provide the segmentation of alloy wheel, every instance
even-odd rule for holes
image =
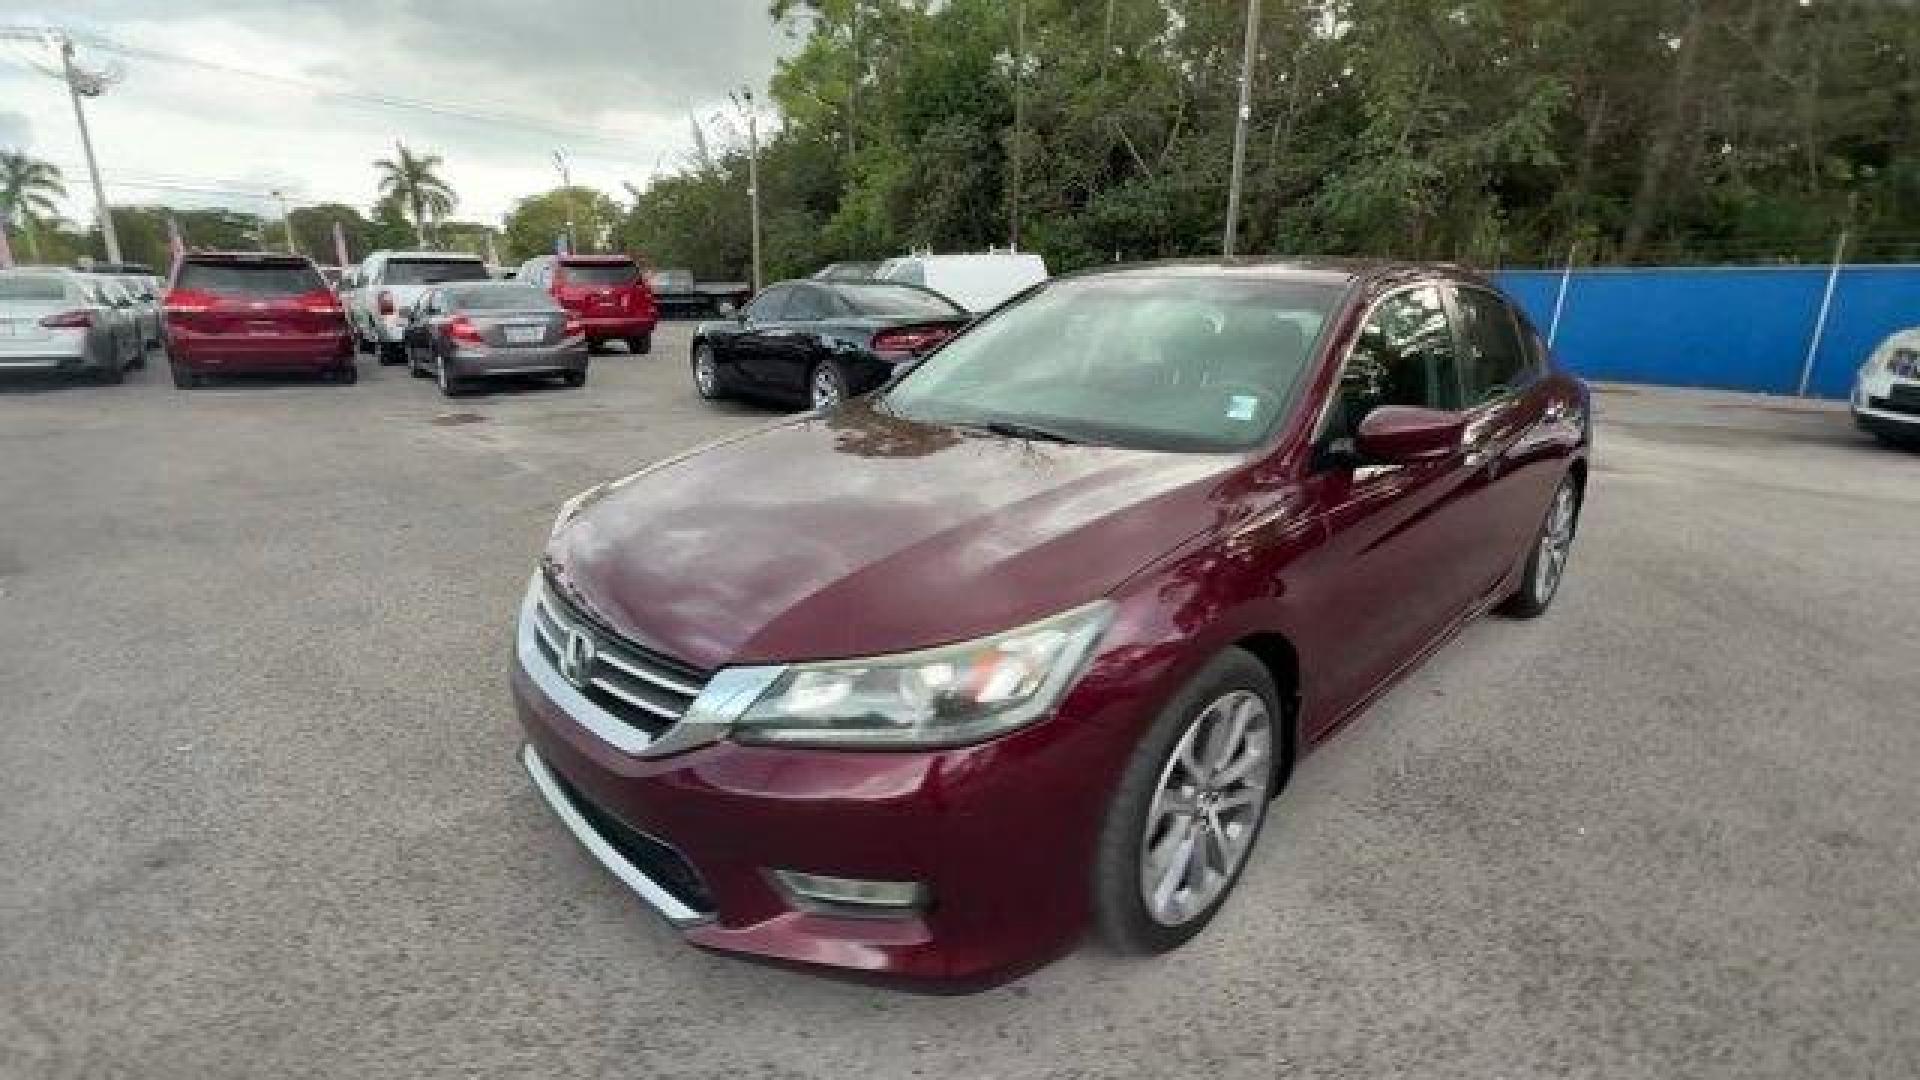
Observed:
[[[1146,819],[1139,854],[1139,885],[1146,912],[1155,922],[1169,927],[1184,925],[1205,913],[1230,885],[1250,849],[1266,809],[1273,748],[1273,723],[1266,701],[1250,690],[1233,690],[1205,706],[1186,729],[1162,769]]]
[[[707,346],[703,345],[695,352],[694,363],[694,375],[697,389],[702,397],[711,398],[716,395],[717,385],[717,376],[711,351]]]
[[[842,390],[838,376],[830,365],[823,363],[815,369],[811,381],[810,399],[812,408],[817,411],[829,409],[841,402]]]
[[[1543,603],[1553,597],[1561,580],[1573,541],[1576,512],[1576,499],[1572,484],[1563,484],[1558,491],[1540,542],[1539,558],[1536,563],[1536,594]]]

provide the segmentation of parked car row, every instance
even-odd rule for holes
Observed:
[[[116,278],[51,267],[25,267],[0,270],[0,370],[66,372],[112,383],[123,381],[127,370],[145,366],[151,323],[149,306],[126,289]]]

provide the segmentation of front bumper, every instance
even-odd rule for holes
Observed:
[[[939,751],[873,752],[749,746],[722,739],[676,754],[652,758],[618,747],[593,729],[617,718],[570,714],[592,709],[538,651],[520,648],[511,685],[528,743],[521,759],[547,803],[592,854],[696,945],[733,954],[950,989],[991,985],[1016,976],[1070,948],[1086,923],[1094,839],[1128,742],[1114,739],[1104,716],[1069,716],[1076,694],[1070,693],[1055,717],[981,745]],[[774,870],[926,885],[931,899],[923,909],[879,916],[822,911],[787,894],[773,879]],[[633,833],[670,851],[665,874],[620,851]]]
[[[1901,378],[1881,370],[1863,371],[1857,380],[1850,403],[1855,423],[1864,430],[1920,435],[1920,380]]]
[[[450,373],[461,379],[522,374],[550,374],[584,371],[589,367],[589,352],[583,339],[573,343],[549,348],[493,348],[456,351],[448,358]]]

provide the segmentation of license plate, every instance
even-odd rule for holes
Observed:
[[[545,335],[545,328],[537,326],[508,326],[504,328],[506,341],[512,344],[533,344],[541,342]]]

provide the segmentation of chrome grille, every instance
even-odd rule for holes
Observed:
[[[707,674],[632,645],[585,615],[558,593],[547,581],[539,581],[530,613],[539,654],[560,676],[612,717],[653,739],[678,723],[685,715],[709,679]]]

